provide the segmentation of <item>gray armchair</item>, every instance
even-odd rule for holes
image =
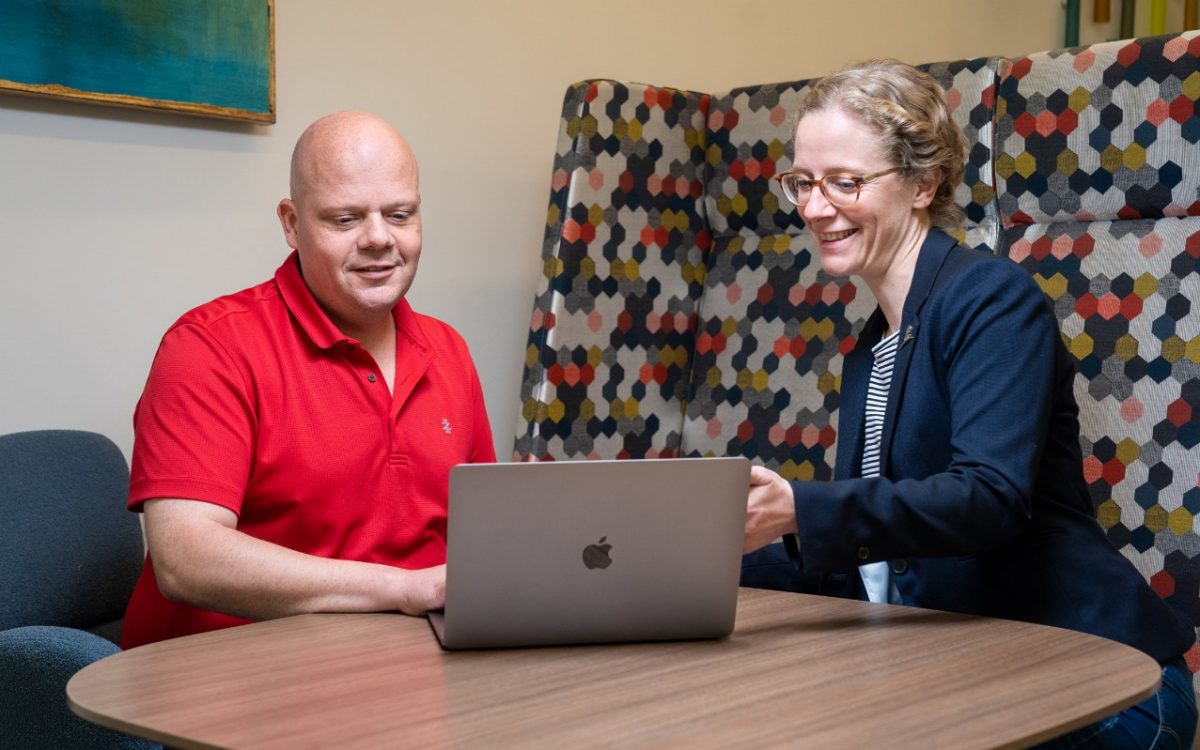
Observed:
[[[128,468],[120,449],[104,436],[82,431],[52,430],[0,435],[0,567],[6,579],[0,589],[0,748],[149,748],[157,746],[91,724],[73,715],[66,704],[65,683],[79,668],[116,651],[124,609],[144,560],[143,543],[138,518],[125,510],[129,477]]]

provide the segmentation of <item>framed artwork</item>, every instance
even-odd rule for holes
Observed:
[[[275,123],[274,60],[274,0],[0,0],[0,91],[262,123]]]

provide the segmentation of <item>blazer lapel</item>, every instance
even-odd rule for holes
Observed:
[[[906,380],[920,330],[920,312],[932,293],[939,273],[950,251],[956,244],[956,240],[935,228],[930,230],[920,250],[911,287],[905,299],[900,330],[900,343],[895,358],[884,423],[882,428],[880,462],[881,471],[886,474],[895,424],[895,419],[901,406]]]

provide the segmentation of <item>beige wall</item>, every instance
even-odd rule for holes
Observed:
[[[278,123],[261,127],[9,96],[0,102],[0,432],[55,427],[87,428],[111,435],[128,454],[132,441],[130,417],[161,333],[185,309],[268,278],[286,253],[273,212],[286,187],[287,162],[293,140],[309,121],[329,111],[353,107],[379,112],[408,135],[422,163],[426,242],[420,273],[410,297],[416,308],[449,321],[467,337],[481,371],[500,456],[510,454],[524,340],[536,274],[561,97],[568,83],[586,77],[613,77],[707,91],[819,75],[855,58],[887,54],[918,62],[1041,50],[1061,44],[1063,17],[1059,0],[842,0],[834,3],[811,0],[612,0],[604,5],[545,0],[404,2],[385,0],[276,0]],[[1102,40],[1113,33],[1084,22],[1083,42]]]

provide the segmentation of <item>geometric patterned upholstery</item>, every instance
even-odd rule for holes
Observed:
[[[1200,118],[1196,109],[1200,96],[1200,33],[1187,32],[1179,35],[1103,43],[1080,49],[1048,52],[1012,60],[1001,83],[997,111],[996,175],[1000,209],[1008,225],[1078,221],[1174,217],[1200,214]]]
[[[1079,406],[1086,479],[1098,516],[1112,543],[1130,559],[1158,593],[1186,613],[1193,623],[1200,623],[1200,538],[1195,529],[1200,507],[1200,217],[1019,226],[1008,230],[1008,255],[1028,270],[1053,302],[1064,340],[1078,367],[1075,392]]]
[[[525,355],[514,458],[623,458],[739,454],[758,456],[790,476],[829,476],[840,360],[855,328],[875,306],[867,290],[824,276],[811,251],[792,244],[807,241],[800,218],[779,194],[771,176],[791,165],[791,114],[805,82],[739,89],[713,96],[674,89],[610,81],[584,81],[567,90],[554,163],[541,267]],[[967,241],[992,248],[999,233],[990,173],[991,112],[999,60],[995,58],[927,66],[949,90],[959,124],[978,138],[959,197],[968,215]],[[780,293],[761,321],[740,294],[766,285]],[[780,337],[788,338],[787,356],[798,355],[794,374],[780,372],[774,347]],[[770,433],[774,425],[798,421],[811,427],[779,436],[747,434],[751,424]],[[738,326],[774,328],[769,346],[756,353],[760,333],[746,341]],[[787,296],[798,281],[806,286],[805,298],[789,304]],[[727,383],[705,381],[717,373],[729,375]],[[748,360],[731,372],[728,360]],[[721,435],[745,436],[727,445]],[[701,301],[709,310],[700,323]]]
[[[1114,545],[1139,569],[1157,592],[1200,626],[1200,365],[1200,32],[1106,43],[1084,48],[1043,53],[1013,60],[1001,83],[998,98],[996,176],[1000,210],[1005,226],[1002,252],[1026,268],[1053,302],[1062,334],[1079,370],[1075,390],[1079,404],[1086,477],[1099,520]],[[1200,651],[1188,653],[1194,671],[1200,665]]]
[[[771,176],[790,167],[794,110],[808,81],[766,84],[710,94],[611,81],[586,81],[568,89],[555,159],[541,270],[526,352],[515,460],[744,455],[793,479],[832,477],[842,361],[875,304],[866,288],[825,274],[798,213],[784,200]],[[955,197],[967,215],[960,242],[1006,255],[1029,271],[1054,304],[1063,336],[1080,369],[1076,384],[1087,478],[1102,527],[1161,595],[1200,626],[1200,253],[1200,32],[1045,52],[1011,60],[994,57],[921,66],[939,80],[969,143],[965,178]],[[1187,654],[1193,671],[1200,667],[1200,648]]]
[[[964,233],[957,239],[967,246],[995,251],[999,241],[1000,221],[995,196],[995,185],[993,169],[994,115],[996,95],[1003,60],[993,57],[971,60],[920,66],[938,80],[945,91],[952,118],[962,129],[969,145],[963,181],[956,190],[956,203],[965,209]]]
[[[856,328],[875,307],[869,291],[857,288],[851,279],[833,279],[824,275],[798,213],[780,194],[772,176],[791,167],[793,114],[808,82],[746,87],[713,97],[708,120],[707,208],[714,241],[707,260],[706,284],[698,322],[682,444],[684,455],[744,455],[793,478],[830,479],[836,435],[836,414],[843,342],[851,341]]]
[[[542,262],[524,364],[520,418],[515,453],[518,458],[639,458],[677,455],[698,304],[703,290],[705,254],[711,243],[703,201],[704,126],[709,97],[680,90],[604,81],[578,83],[567,91],[554,167]]]

